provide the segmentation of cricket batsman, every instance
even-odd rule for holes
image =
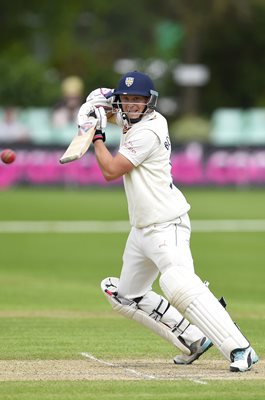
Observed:
[[[115,310],[126,317],[137,321],[174,345],[181,351],[174,359],[174,364],[190,364],[197,359],[214,344],[217,348],[230,363],[230,371],[235,372],[249,371],[259,358],[248,340],[237,327],[225,309],[195,272],[190,246],[191,229],[189,215],[190,206],[183,194],[173,183],[171,173],[171,146],[167,121],[156,109],[158,94],[150,77],[143,73],[134,70],[123,75],[115,89],[97,89],[91,92],[79,110],[78,119],[79,127],[86,123],[88,117],[95,114],[98,120],[96,132],[93,139],[94,148],[98,164],[105,179],[110,182],[122,176],[128,204],[128,209],[131,228],[123,254],[123,263],[119,279],[114,277],[108,277],[102,281],[101,287],[107,299]],[[119,149],[115,155],[111,154],[105,145],[105,129],[108,121],[115,121],[123,130]],[[152,290],[152,285],[158,277],[164,297]]]

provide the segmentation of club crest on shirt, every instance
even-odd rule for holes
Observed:
[[[129,87],[133,84],[134,80],[134,77],[126,77],[125,82],[126,86]]]
[[[167,150],[169,150],[171,145],[170,142],[169,136],[167,136],[165,141],[164,144],[164,145]]]

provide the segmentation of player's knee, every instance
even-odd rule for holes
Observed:
[[[118,293],[118,288],[119,278],[105,278],[101,283],[101,288],[113,309],[127,318],[132,319],[138,322],[151,330],[181,350],[185,354],[190,355],[190,350],[179,338],[180,334],[188,328],[189,323],[182,318],[181,325],[178,322],[178,330],[174,325],[172,328],[166,323],[161,322],[169,312],[170,305],[167,300],[151,291],[141,298],[131,300],[121,297]],[[172,317],[170,314],[168,318]]]
[[[160,286],[162,290],[172,305],[173,305],[183,314],[189,305],[196,297],[205,292],[207,288],[198,276],[194,273],[188,270],[184,267],[178,267],[173,267],[169,269],[161,275],[160,280]]]
[[[122,314],[126,317],[130,319],[132,319],[134,315],[134,314],[138,308],[137,304],[134,300],[130,300],[125,298],[118,295],[118,287],[119,279],[114,277],[109,277],[104,279],[101,283],[101,288],[106,298],[111,305],[114,310]]]

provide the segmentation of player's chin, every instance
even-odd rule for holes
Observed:
[[[138,119],[139,118],[141,114],[137,112],[138,113],[128,113],[128,114],[129,119],[133,119],[131,120]]]

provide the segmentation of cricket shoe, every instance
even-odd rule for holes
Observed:
[[[183,364],[187,365],[192,363],[196,360],[204,353],[213,345],[210,339],[203,337],[203,338],[198,340],[190,345],[190,349],[191,353],[190,355],[181,354],[183,355],[177,355],[173,360],[175,364],[179,365]]]
[[[245,372],[251,369],[253,365],[253,364],[257,363],[259,359],[257,355],[252,347],[248,347],[247,349],[238,349],[234,350],[231,354],[231,359],[232,363],[230,365],[230,371],[235,372]]]

